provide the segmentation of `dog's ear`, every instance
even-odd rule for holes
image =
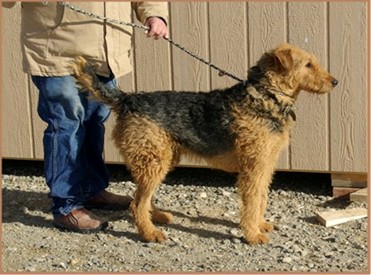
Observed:
[[[293,65],[294,65],[292,53],[291,49],[281,49],[283,50],[278,50],[273,52],[272,55],[274,59],[274,63],[277,70],[277,72],[281,72],[290,71],[293,69]]]

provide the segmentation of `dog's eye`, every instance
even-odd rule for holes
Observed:
[[[305,65],[307,68],[311,68],[312,67],[312,63],[310,62],[309,62]]]

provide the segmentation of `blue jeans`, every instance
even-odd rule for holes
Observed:
[[[48,77],[32,76],[32,80],[39,90],[38,113],[42,120],[48,124],[43,136],[44,156],[44,170],[46,182],[50,189],[49,196],[53,199],[52,208],[53,215],[66,215],[76,208],[82,208],[85,201],[106,188],[108,184],[108,172],[103,159],[104,135],[105,129],[104,124],[110,113],[109,107],[89,99],[87,93],[80,93],[72,76]],[[115,86],[117,82],[110,78],[99,77],[104,84]]]

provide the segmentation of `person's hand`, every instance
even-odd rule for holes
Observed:
[[[157,40],[157,39],[164,38],[168,38],[168,29],[166,24],[161,18],[155,17],[150,17],[146,20],[145,25],[146,26],[150,28],[150,30],[146,32],[148,37],[152,37]]]

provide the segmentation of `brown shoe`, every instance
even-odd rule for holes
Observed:
[[[71,211],[68,215],[63,216],[54,216],[54,225],[58,228],[66,230],[71,231],[82,233],[92,233],[100,231],[104,229],[108,226],[108,221],[105,220],[97,216],[91,212],[84,208],[78,208],[80,209],[75,209]]]
[[[116,195],[105,190],[104,190],[98,194],[94,197],[84,203],[85,208],[89,209],[93,209],[93,208],[97,209],[114,210],[126,210],[129,208],[130,204],[133,199],[129,196]]]

